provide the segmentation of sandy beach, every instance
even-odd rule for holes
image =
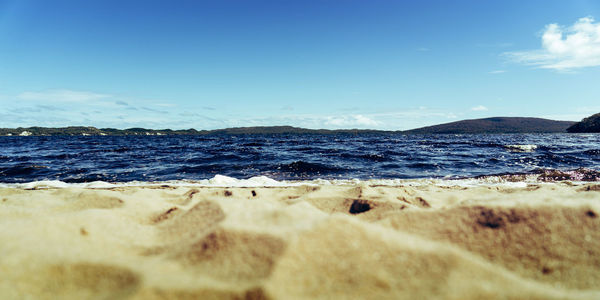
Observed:
[[[0,187],[0,299],[600,299],[600,183],[520,183],[464,185],[441,181],[437,184],[408,181],[395,185],[383,185],[367,181],[355,183],[278,186],[223,187],[155,185],[151,186],[79,187]]]

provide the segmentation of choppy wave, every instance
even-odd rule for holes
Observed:
[[[192,181],[207,180],[219,175],[243,179],[264,176],[280,181],[290,180],[377,179],[457,179],[506,174],[531,174],[545,170],[568,172],[579,169],[600,170],[600,135],[539,134],[523,135],[427,135],[370,134],[366,135],[279,135],[206,137],[190,136],[128,137],[0,137],[0,182],[21,183],[56,180],[67,183],[114,182],[158,182],[184,180]],[[546,175],[546,177],[571,178],[566,175]]]
[[[527,152],[531,152],[537,149],[539,147],[536,145],[526,144],[524,145],[506,145],[506,148],[510,151]]]

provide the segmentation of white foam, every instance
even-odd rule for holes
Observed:
[[[211,179],[207,180],[203,180],[198,182],[202,185],[225,187],[249,187],[272,186],[283,186],[288,185],[284,182],[275,180],[265,176],[260,176],[252,177],[248,179],[238,179],[226,176],[221,175],[217,175]]]
[[[70,184],[61,181],[55,180],[45,180],[43,181],[37,181],[26,183],[21,184],[16,186],[26,189],[43,188],[65,188],[70,186]]]
[[[150,182],[141,181],[119,182],[109,183],[111,182],[97,181],[86,183],[66,183],[62,181],[54,180],[47,180],[24,183],[0,183],[0,188],[42,189],[51,188],[66,188],[70,187],[87,188],[96,188],[100,189],[130,186],[160,186],[164,185],[173,186],[200,187],[267,187],[290,186],[296,186],[308,184],[308,182],[300,181],[278,181],[265,176],[258,176],[247,179],[238,179],[222,175],[217,175],[210,179],[193,181],[191,180],[178,180]]]
[[[499,176],[492,176],[481,178],[453,179],[371,179],[367,180],[351,179],[344,180],[336,179],[331,180],[323,179],[319,179],[303,181],[278,181],[265,176],[258,176],[247,179],[238,179],[222,175],[217,175],[210,179],[200,180],[180,180],[149,182],[141,181],[119,182],[114,183],[101,181],[97,181],[85,183],[66,183],[61,181],[53,180],[37,181],[25,183],[0,183],[0,188],[40,189],[63,188],[70,188],[74,187],[79,188],[102,189],[121,187],[167,186],[178,187],[277,187],[331,185],[349,185],[353,186],[361,184],[383,186],[424,186],[429,185],[450,187],[449,186],[471,187],[482,186],[499,186],[519,188],[525,187],[529,184],[555,184],[555,182],[544,182],[538,181],[536,175],[527,176],[521,180],[516,181],[512,180],[508,180]],[[588,183],[586,182],[568,181],[572,184],[578,185]]]
[[[508,145],[504,146],[510,151],[521,152],[530,152],[534,151],[538,146],[537,145],[529,144],[524,144],[522,145],[517,144],[513,145]]]

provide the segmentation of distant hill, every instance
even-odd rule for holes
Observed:
[[[241,127],[231,128],[212,130],[207,133],[210,134],[228,134],[233,135],[256,134],[341,134],[376,133],[391,132],[389,131],[363,129],[341,129],[337,130],[319,129],[310,129],[288,126],[259,126],[255,127]]]
[[[317,129],[308,129],[289,126],[271,126],[249,127],[242,127],[200,131],[193,129],[180,130],[162,129],[158,130],[154,129],[136,128],[123,129],[105,128],[98,129],[94,127],[72,126],[70,127],[50,128],[46,127],[8,128],[0,128],[0,136],[100,136],[123,136],[156,135],[238,135],[261,134],[348,134],[371,133],[380,133],[385,131],[373,130],[347,129],[337,130]]]
[[[559,133],[566,132],[567,128],[575,123],[571,121],[560,121],[538,118],[516,117],[493,117],[489,118],[465,120],[437,125],[425,127],[404,131],[404,133],[417,134],[471,134],[494,133]]]
[[[589,117],[585,118],[580,122],[578,122],[574,124],[567,129],[568,132],[575,133],[600,133],[600,112]]]
[[[239,135],[262,134],[362,134],[391,133],[416,134],[458,134],[471,133],[475,134],[482,133],[553,133],[566,132],[567,128],[575,123],[570,121],[558,121],[536,118],[508,117],[497,117],[482,119],[466,120],[415,129],[404,131],[392,131],[353,129],[330,130],[326,129],[310,129],[287,126],[275,126],[241,127],[212,130],[204,130],[188,129],[184,130],[132,128],[126,129],[102,128],[76,126],[55,128],[39,127],[0,128],[0,136],[56,136],[60,135],[75,136],[96,136],[100,135],[115,136],[166,135]]]
[[[50,127],[4,128],[0,128],[0,136],[27,136],[31,135],[36,136],[72,136],[76,135],[80,136],[119,135],[193,135],[205,133],[207,131],[198,131],[194,129],[182,130],[172,130],[170,129],[158,130],[139,128],[121,129],[105,128],[99,129],[94,127],[74,126],[68,127],[60,127],[56,128]]]

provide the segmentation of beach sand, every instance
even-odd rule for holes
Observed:
[[[339,185],[315,184],[276,187],[124,186],[96,189],[79,187],[30,189],[10,187],[0,188],[0,299],[600,299],[600,184],[542,183],[461,185],[408,182],[394,186],[382,186],[366,181]]]

